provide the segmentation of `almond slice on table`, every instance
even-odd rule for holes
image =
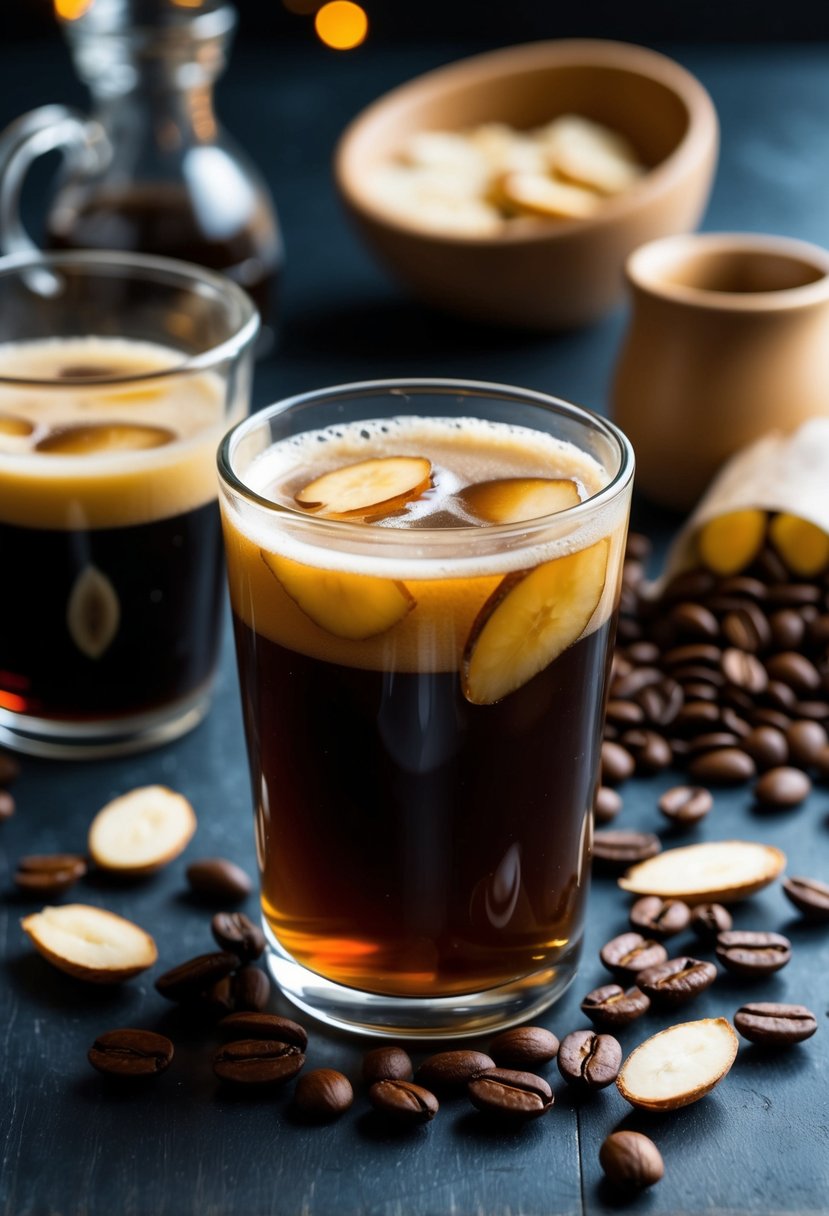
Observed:
[[[493,704],[522,686],[547,666],[580,637],[599,603],[605,584],[609,546],[605,539],[583,550],[548,561],[528,571],[518,571],[507,575],[482,607],[472,627],[462,661],[462,689],[467,700],[474,704]]]
[[[723,1017],[677,1024],[650,1037],[632,1052],[624,1062],[616,1081],[620,1093],[632,1106],[653,1111],[669,1111],[691,1104],[706,1095],[726,1076],[736,1057],[739,1041],[730,1023]]]
[[[816,525],[795,515],[781,512],[772,519],[769,528],[770,539],[780,557],[791,572],[803,578],[811,578],[825,570],[829,562],[829,535]]]
[[[736,574],[746,568],[758,554],[765,538],[767,519],[765,511],[753,508],[730,512],[712,519],[702,527],[697,538],[697,548],[700,559],[713,573],[725,576]]]
[[[363,640],[386,632],[406,616],[415,606],[416,602],[403,583],[390,579],[311,567],[280,555],[260,550],[263,561],[288,595],[314,623],[334,636],[351,640]]]
[[[506,202],[523,214],[543,218],[586,218],[593,215],[603,204],[601,196],[580,186],[558,181],[540,173],[518,171],[505,174],[498,184],[499,192]]]
[[[157,958],[157,949],[152,937],[132,922],[98,907],[80,904],[68,904],[59,907],[48,906],[22,920],[21,925],[40,954],[58,969],[81,980],[101,984],[115,984],[131,978],[153,965]]]
[[[391,456],[370,459],[336,469],[313,480],[295,494],[295,500],[300,507],[322,511],[328,514],[359,514],[382,506],[391,510],[417,497],[431,486],[431,464],[425,457]]]
[[[526,478],[516,477],[491,480],[470,485],[458,493],[457,497],[470,512],[487,522],[498,524],[506,524],[525,521],[558,512],[579,504],[581,500],[576,484],[570,479]]]
[[[620,888],[637,895],[657,895],[663,898],[680,899],[691,905],[703,902],[736,902],[754,894],[777,878],[786,866],[786,855],[778,848],[754,842],[731,840],[696,844],[667,850],[630,868],[618,881]]]
[[[194,834],[197,824],[195,814],[189,800],[165,786],[154,785],[137,788],[111,801],[98,812],[90,826],[88,844],[91,857],[102,869],[128,876],[149,874],[170,862],[182,852]]]

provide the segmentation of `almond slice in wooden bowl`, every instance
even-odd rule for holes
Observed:
[[[738,1038],[730,1023],[723,1017],[682,1023],[669,1027],[646,1040],[629,1055],[623,1064],[616,1081],[620,1094],[635,1107],[653,1111],[669,1111],[694,1103],[711,1091],[730,1070],[738,1051]]]
[[[78,979],[99,984],[116,984],[131,978],[153,965],[157,958],[157,948],[151,936],[135,924],[102,908],[80,904],[68,904],[56,907],[50,906],[21,920],[22,927],[41,956],[58,969]]]
[[[775,880],[785,870],[786,855],[776,847],[748,841],[729,840],[703,843],[667,850],[630,868],[618,881],[620,888],[637,895],[657,895],[663,898],[680,899],[691,905],[704,902],[737,902],[755,893]]]

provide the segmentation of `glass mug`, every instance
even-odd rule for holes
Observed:
[[[215,450],[224,431],[247,413],[259,315],[248,295],[224,277],[182,262],[137,254],[88,253],[0,258],[0,567],[8,574],[0,604],[0,743],[33,754],[71,758],[130,752],[168,741],[196,725],[208,710],[220,644],[224,570],[215,476]]]
[[[263,915],[272,973],[285,994],[310,1015],[359,1032],[431,1037],[472,1035],[520,1021],[552,1004],[575,977],[583,932],[595,790],[633,473],[631,445],[614,426],[582,409],[536,392],[471,381],[413,380],[346,385],[281,401],[232,428],[219,450],[220,497],[255,820]]]

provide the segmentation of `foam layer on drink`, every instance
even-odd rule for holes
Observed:
[[[215,448],[224,429],[241,415],[243,408],[226,416],[223,384],[213,372],[184,372],[182,354],[168,347],[118,338],[94,337],[45,340],[0,345],[0,522],[54,529],[99,528],[144,523],[177,515],[209,502],[215,495]]]
[[[222,497],[232,605],[238,617],[261,635],[303,653],[352,666],[414,671],[458,669],[483,606],[503,588],[504,580],[546,563],[599,546],[605,575],[584,632],[591,632],[612,615],[626,516],[624,495],[593,512],[566,512],[508,528],[487,526],[467,509],[462,492],[468,487],[502,478],[570,479],[583,503],[607,485],[611,476],[590,454],[554,437],[527,428],[469,418],[398,418],[329,428],[282,441],[257,456],[243,478],[251,491],[288,510],[284,513]],[[364,460],[392,456],[420,456],[431,461],[431,485],[403,507],[366,524],[298,517],[297,492],[320,475]]]

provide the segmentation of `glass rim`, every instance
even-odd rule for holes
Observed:
[[[532,535],[565,520],[578,523],[589,518],[622,494],[632,481],[635,464],[633,448],[627,437],[614,423],[586,407],[540,391],[498,382],[435,377],[373,379],[339,384],[292,395],[253,412],[230,428],[221,441],[217,453],[218,475],[228,489],[251,505],[277,517],[343,538],[366,537],[366,525],[358,521],[336,520],[311,514],[268,499],[246,485],[232,467],[233,453],[240,441],[254,429],[296,407],[324,400],[331,401],[359,396],[376,397],[407,391],[414,394],[457,393],[520,401],[570,418],[600,432],[615,445],[619,455],[619,468],[604,487],[582,502],[554,513],[508,524],[488,524],[474,532],[491,537],[511,537]],[[372,536],[390,544],[457,544],[460,534],[469,534],[470,528],[419,528],[411,530],[372,528]]]
[[[242,320],[232,333],[221,342],[193,355],[182,354],[182,361],[156,371],[110,376],[78,377],[63,381],[57,379],[0,375],[0,385],[43,388],[54,390],[145,383],[208,370],[234,359],[256,339],[261,323],[259,311],[249,294],[226,275],[187,261],[149,254],[102,250],[80,250],[52,253],[26,252],[0,256],[0,282],[12,277],[24,278],[28,272],[51,271],[70,266],[111,277],[131,278],[137,281],[167,280],[167,285],[207,286],[218,295],[231,295],[240,308]]]

